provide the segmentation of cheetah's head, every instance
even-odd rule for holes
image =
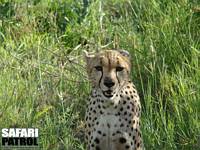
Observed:
[[[86,60],[86,66],[88,75],[90,80],[93,87],[98,88],[99,88],[102,93],[103,96],[110,99],[114,97],[118,92],[120,88],[124,85],[124,83],[128,81],[129,79],[130,70],[131,66],[128,52],[123,50],[122,51],[112,50],[105,50],[98,53],[92,53],[84,52]]]

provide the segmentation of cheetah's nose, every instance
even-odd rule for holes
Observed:
[[[104,81],[104,85],[109,88],[110,88],[116,84],[112,81],[112,79],[108,77],[105,77]]]

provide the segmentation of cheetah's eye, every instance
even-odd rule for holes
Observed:
[[[103,70],[102,66],[95,66],[95,69],[98,71],[102,71]]]
[[[122,67],[116,67],[116,71],[121,71],[125,68]]]

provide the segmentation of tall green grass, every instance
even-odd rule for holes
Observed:
[[[136,85],[141,97],[142,107],[142,130],[144,142],[146,149],[196,149],[200,148],[200,1],[181,0],[177,1],[171,0],[151,0],[147,1],[143,0],[112,0],[108,1],[98,0],[89,1],[85,0],[62,0],[58,1],[42,0],[35,0],[31,1],[25,0],[4,0],[0,2],[0,128],[7,127],[37,127],[40,131],[40,145],[42,149],[52,149],[83,150],[85,147],[83,135],[84,123],[83,121],[87,96],[91,89],[88,82],[82,57],[82,50],[96,51],[102,48],[118,48],[127,49],[132,56],[132,79]]]

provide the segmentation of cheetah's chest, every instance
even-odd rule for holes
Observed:
[[[117,107],[117,109],[113,107],[108,107],[108,108],[103,110],[104,113],[99,116],[98,117],[97,122],[99,122],[99,123],[96,127],[95,125],[95,129],[102,131],[102,132],[107,134],[107,137],[113,137],[113,135],[119,132],[121,133],[125,131],[123,127],[121,126],[125,121],[124,122],[124,117],[121,116],[117,113],[119,113],[119,109]]]
[[[99,118],[99,124],[97,128],[98,129],[99,129],[105,132],[106,133],[111,134],[115,132],[116,132],[117,128],[118,126],[119,128],[120,123],[120,121],[119,123],[120,118],[121,117],[117,116],[110,114],[112,115],[101,115]],[[107,135],[110,136],[112,135]]]

